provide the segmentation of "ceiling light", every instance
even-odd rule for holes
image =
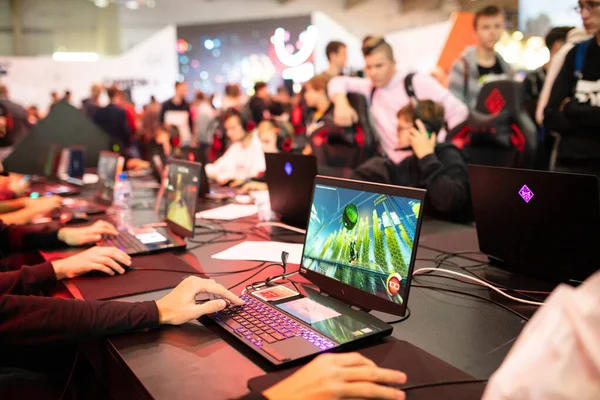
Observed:
[[[68,52],[58,51],[53,53],[52,58],[54,61],[65,62],[97,62],[100,58],[98,54],[93,52]]]

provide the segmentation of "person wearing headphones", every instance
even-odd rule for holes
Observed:
[[[208,178],[216,181],[221,185],[233,184],[238,185],[250,179],[261,177],[266,169],[265,159],[261,141],[254,133],[254,129],[250,129],[252,122],[247,122],[239,111],[231,109],[224,113],[222,119],[227,137],[231,142],[231,144],[225,153],[213,163],[206,165],[206,173]]]
[[[444,109],[442,105],[429,100],[422,100],[415,105],[404,106],[397,114],[397,146],[396,151],[406,153],[405,158],[399,163],[384,157],[373,158],[357,168],[354,172],[352,178],[367,181],[428,189],[425,212],[437,218],[461,222],[465,222],[471,219],[471,206],[467,164],[465,157],[456,146],[446,143],[437,143],[437,134],[444,126]]]

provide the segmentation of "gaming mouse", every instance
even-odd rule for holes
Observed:
[[[115,275],[110,275],[104,272],[96,270],[89,272],[84,275],[86,277],[105,277],[118,276],[122,274],[115,273]],[[122,263],[116,260],[113,260],[123,268],[125,272],[123,273],[126,273],[133,269],[133,268]]]
[[[60,222],[67,225],[78,224],[89,222],[89,219],[87,214],[83,212],[65,212],[60,215]]]

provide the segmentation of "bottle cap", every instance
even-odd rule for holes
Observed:
[[[119,175],[119,180],[122,181],[126,180],[127,176],[127,173],[125,172],[121,172]]]

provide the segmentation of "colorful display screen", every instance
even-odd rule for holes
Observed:
[[[176,163],[171,163],[169,171],[167,190],[167,219],[179,226],[191,232],[194,231],[195,218],[200,170],[200,166],[184,165]]]
[[[302,262],[303,267],[361,290],[399,304],[403,304],[409,267],[414,249],[414,243],[421,202],[414,199],[316,184]]]

